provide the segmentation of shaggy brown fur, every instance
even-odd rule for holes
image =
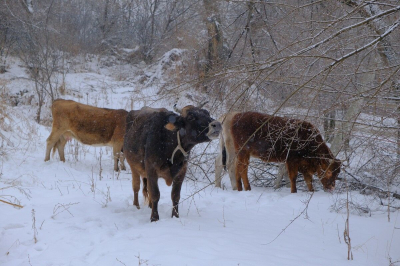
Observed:
[[[312,175],[316,173],[321,181],[325,189],[330,189],[334,188],[336,179],[340,171],[341,162],[335,158],[319,132],[311,123],[300,120],[274,116],[253,112],[246,112],[244,113],[231,113],[226,116],[223,125],[223,139],[222,151],[226,148],[226,159],[223,164],[228,166],[229,174],[232,180],[236,180],[236,184],[232,184],[235,189],[242,190],[242,180],[245,190],[251,190],[247,175],[250,156],[261,158],[265,162],[285,162],[287,167],[291,184],[291,193],[297,192],[296,183],[298,172],[302,173],[309,190],[313,192]],[[218,175],[221,171],[217,169],[216,182],[221,179]]]
[[[121,109],[115,110],[113,109],[99,108],[83,104],[70,100],[56,99],[52,106],[52,113],[53,119],[52,130],[47,140],[45,161],[50,160],[50,153],[51,149],[57,149],[60,157],[61,161],[65,162],[64,149],[67,140],[72,137],[84,144],[100,146],[109,146],[113,147],[114,165],[114,170],[118,172],[118,160],[121,159],[121,169],[125,171],[124,159],[122,153],[123,139],[126,128],[126,117],[128,112]]]

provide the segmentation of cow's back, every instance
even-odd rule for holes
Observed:
[[[300,120],[268,115],[255,112],[236,113],[232,118],[231,125],[231,130],[235,145],[235,149],[240,152],[242,150],[249,152],[251,156],[258,157],[271,162],[278,162],[283,161],[292,156],[298,157],[302,157],[307,154],[308,156],[319,153],[322,146],[326,146],[319,132],[311,123]]]
[[[63,100],[59,99],[54,101],[52,108],[53,120],[53,127],[57,128],[58,130],[71,132],[72,136],[84,144],[91,145],[111,145],[116,141],[122,142],[125,131],[125,122],[127,111],[120,109],[116,110],[104,108],[99,108],[79,103],[69,100]]]

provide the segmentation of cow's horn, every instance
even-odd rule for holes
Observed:
[[[178,104],[174,104],[173,108],[175,112],[179,113],[180,115],[182,112],[182,110],[178,108],[177,107],[176,105]]]
[[[197,107],[201,109],[201,108],[205,106],[209,101],[206,101],[202,103],[197,106]]]

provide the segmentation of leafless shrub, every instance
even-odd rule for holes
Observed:
[[[112,201],[111,198],[110,192],[110,188],[107,184],[106,186],[107,187],[107,191],[105,194],[102,190],[102,193],[104,197],[103,206],[104,208],[108,206],[108,203]]]
[[[72,207],[71,206],[79,204],[79,202],[77,202],[75,203],[64,204],[58,203],[56,204],[53,209],[53,213],[51,217],[51,218],[55,219],[54,218],[61,213],[66,212],[67,212],[73,217],[75,216],[68,210]]]
[[[29,200],[31,198],[30,193],[30,191],[22,186],[19,180],[19,179],[12,180],[8,180],[4,179],[2,172],[0,172],[0,190],[2,193],[0,197],[0,202],[19,208],[23,208],[23,206],[21,203],[20,199],[16,196],[14,191],[16,191],[23,196]],[[5,194],[8,193],[10,194]]]

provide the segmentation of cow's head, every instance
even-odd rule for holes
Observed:
[[[176,112],[180,113],[180,116],[175,118],[170,117],[169,129],[167,124],[166,128],[170,130],[179,130],[180,136],[185,138],[188,142],[193,144],[210,141],[217,138],[222,130],[222,127],[220,123],[212,118],[207,110],[203,109],[204,103],[203,105],[196,107],[192,105],[189,105],[181,109],[179,109],[174,106]]]
[[[337,178],[340,172],[341,165],[341,161],[337,159],[329,159],[331,160],[327,160],[322,163],[322,175],[320,176],[321,182],[322,183],[325,190],[329,190],[330,191],[334,189],[335,187],[335,181]]]

